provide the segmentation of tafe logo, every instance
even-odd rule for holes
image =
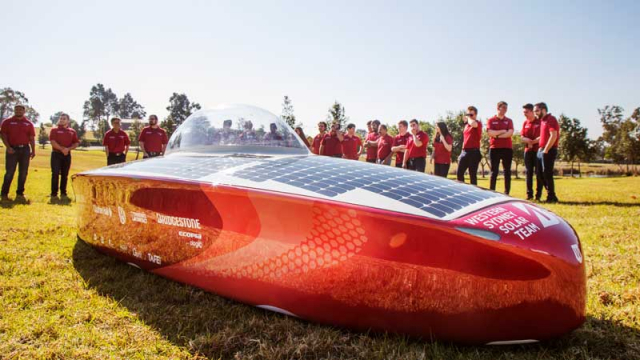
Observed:
[[[119,219],[122,225],[126,223],[126,214],[123,208],[119,206],[118,207],[118,211]]]

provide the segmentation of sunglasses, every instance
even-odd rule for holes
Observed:
[[[472,117],[476,114],[471,113],[467,113],[466,116],[471,117]]]

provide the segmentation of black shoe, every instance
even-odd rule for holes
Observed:
[[[0,201],[4,202],[8,202],[12,200],[7,196],[9,195],[0,195]]]
[[[533,201],[534,199],[534,197],[532,196],[527,196],[526,200],[529,201]]]
[[[21,195],[17,195],[15,199],[15,202],[23,204],[30,204],[30,200],[27,198],[22,194]]]
[[[552,198],[547,198],[546,203],[552,204],[553,203],[558,203],[559,201],[557,197],[550,197]]]
[[[49,196],[52,198],[56,198],[59,196],[56,194],[50,194]]]

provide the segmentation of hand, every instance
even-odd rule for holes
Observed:
[[[417,129],[411,129],[411,133],[414,135],[416,135],[418,131]]]
[[[10,154],[14,154],[15,152],[15,150],[11,147],[7,147],[7,153]]]
[[[70,150],[67,148],[63,148],[62,153],[66,156],[68,155]]]
[[[407,164],[405,163],[403,163],[402,166],[403,169],[407,169]]]
[[[32,151],[30,154],[30,159],[33,159],[36,155],[35,151]]]
[[[544,149],[544,154],[548,154],[549,149],[548,151],[548,149]]]
[[[149,157],[149,154],[145,151],[144,153],[143,151],[143,156],[145,157]]]

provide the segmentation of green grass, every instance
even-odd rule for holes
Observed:
[[[48,150],[40,150],[32,165],[27,184],[27,194],[31,201],[31,205],[7,204],[0,208],[0,359],[111,358],[136,359],[212,358],[285,359],[295,358],[314,359],[334,358],[363,359],[640,359],[640,178],[582,179],[557,179],[558,195],[564,203],[546,206],[563,217],[575,227],[582,240],[588,272],[588,319],[584,326],[563,338],[535,345],[500,347],[473,347],[431,342],[396,335],[359,333],[310,323],[248,306],[138,270],[100,254],[76,238],[75,204],[48,204],[50,178]],[[74,153],[73,172],[102,166],[107,162],[103,153],[90,151]],[[524,181],[514,180],[512,194],[521,197],[524,193]],[[4,167],[4,156],[0,156],[0,166]],[[487,180],[481,180],[480,185],[487,187]]]

